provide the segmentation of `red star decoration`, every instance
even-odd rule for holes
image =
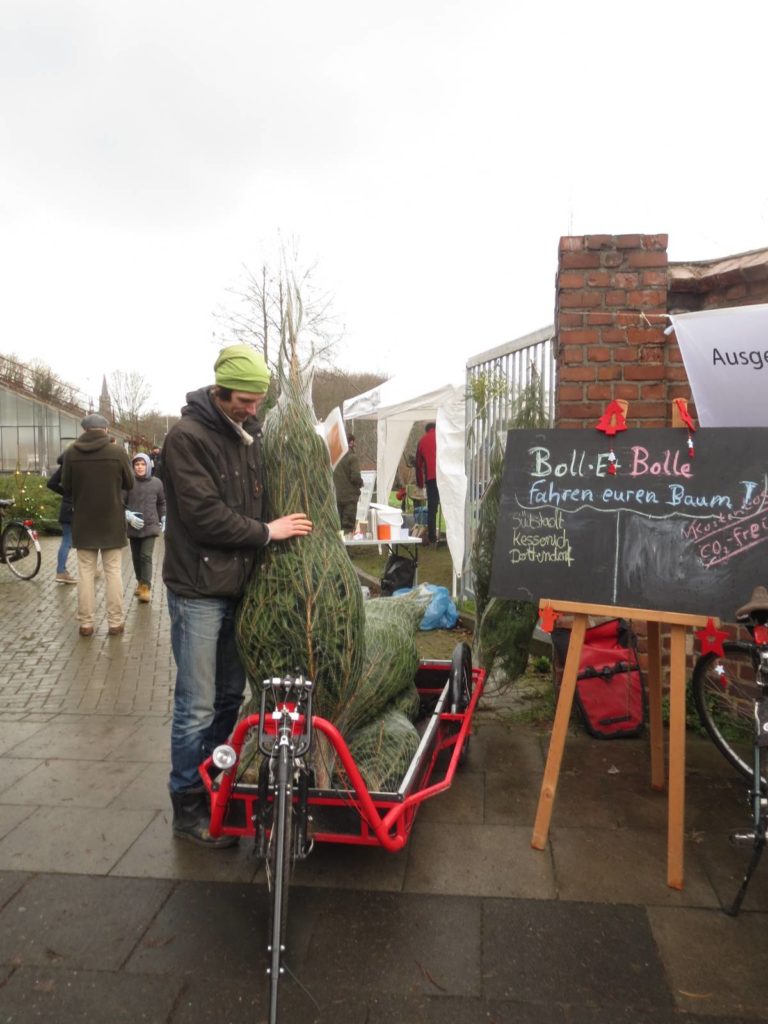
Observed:
[[[547,633],[551,633],[554,628],[557,617],[557,612],[551,607],[545,607],[540,614],[540,628]]]
[[[728,631],[717,629],[711,616],[703,628],[695,631],[695,635],[698,639],[700,644],[700,653],[703,655],[712,652],[722,657],[724,653],[722,645],[722,641],[728,638],[729,634]]]

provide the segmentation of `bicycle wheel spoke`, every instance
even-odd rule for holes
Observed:
[[[22,523],[12,522],[7,524],[3,530],[1,538],[3,560],[17,577],[24,579],[31,579],[37,574],[41,561],[41,555],[28,530]]]
[[[753,644],[736,641],[726,641],[723,646],[724,655],[707,654],[696,662],[692,679],[693,695],[700,720],[716,746],[727,760],[746,778],[752,779],[753,773],[751,749],[754,732],[754,712],[757,689],[756,677],[757,657]]]

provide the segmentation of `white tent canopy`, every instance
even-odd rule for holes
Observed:
[[[436,385],[426,392],[422,390],[426,375],[413,372],[399,375],[368,391],[344,402],[343,413],[344,420],[377,419],[377,491],[380,501],[387,502],[404,447],[413,424],[422,421],[436,422],[437,478],[442,513],[445,520],[447,540],[456,575],[461,575],[464,555],[464,520],[466,491],[465,452],[465,367],[461,365],[452,369],[443,367],[430,371]]]

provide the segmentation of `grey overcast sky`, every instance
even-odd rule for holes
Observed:
[[[336,362],[346,369],[440,374],[447,359],[463,359],[552,322],[558,239],[562,234],[668,232],[672,260],[704,259],[768,246],[768,186],[764,100],[768,5],[765,0],[529,3],[495,0],[324,0],[225,0],[217,5],[196,0],[3,0],[0,27],[0,353],[44,360],[66,380],[97,396],[103,375],[118,369],[139,370],[153,386],[153,404],[163,412],[178,412],[186,391],[210,382],[219,326],[213,316],[243,272],[274,251],[277,234],[298,239],[303,262],[317,262],[316,283],[331,293],[346,335]]]

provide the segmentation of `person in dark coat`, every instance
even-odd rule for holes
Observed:
[[[336,466],[333,473],[337,504],[341,528],[346,533],[353,533],[356,523],[356,515],[360,494],[364,483],[360,470],[359,460],[355,452],[355,438],[353,434],[347,434],[348,450]]]
[[[160,477],[160,466],[161,448],[154,444],[150,449],[149,456],[152,472],[155,477]]]
[[[245,687],[246,676],[235,643],[235,611],[254,567],[257,550],[266,545],[309,534],[313,524],[302,511],[266,523],[262,518],[263,495],[260,424],[256,417],[267,392],[270,376],[265,360],[249,345],[233,345],[221,350],[215,364],[215,385],[189,393],[179,421],[169,431],[160,457],[168,511],[163,572],[171,624],[171,642],[177,669],[171,737],[170,789],[174,836],[211,848],[231,846],[238,837],[210,835],[207,793],[200,780],[199,766],[215,747],[227,740],[235,723]]]
[[[57,554],[57,566],[55,582],[65,584],[76,584],[78,580],[67,571],[67,560],[72,544],[72,501],[64,493],[61,483],[62,467],[64,456],[62,452],[57,459],[58,466],[48,479],[46,486],[57,494],[62,495],[58,520],[62,529],[62,535]]]
[[[436,543],[437,537],[437,515],[440,498],[436,476],[436,465],[437,459],[435,422],[426,423],[425,431],[418,443],[416,455],[416,473],[418,486],[426,488],[427,502],[427,519],[428,543]]]
[[[125,501],[129,511],[142,519],[143,524],[139,529],[128,521],[127,531],[137,583],[135,594],[140,602],[147,603],[151,600],[151,587],[153,575],[153,551],[156,538],[162,533],[165,524],[166,506],[164,489],[160,480],[153,476],[150,456],[144,453],[136,453],[131,462],[135,479],[135,486],[127,493]]]
[[[109,422],[100,414],[89,414],[81,422],[84,433],[67,449],[63,463],[61,482],[63,490],[73,503],[72,542],[78,553],[78,616],[80,636],[90,637],[94,631],[95,603],[95,579],[98,556],[100,551],[106,586],[106,606],[109,635],[120,635],[124,630],[122,567],[122,549],[127,545],[126,518],[123,493],[131,489],[134,479],[128,457],[122,447],[112,443],[107,433]]]

